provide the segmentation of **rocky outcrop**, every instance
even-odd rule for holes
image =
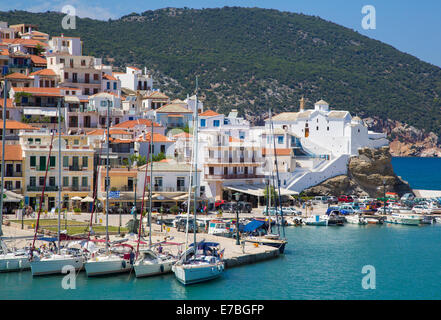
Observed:
[[[441,157],[441,146],[438,137],[435,133],[422,130],[401,122],[388,119],[384,120],[377,117],[369,117],[363,119],[370,130],[377,132],[383,132],[387,133],[388,138],[390,141],[390,151],[393,156],[408,156],[431,157]]]
[[[410,186],[394,173],[390,158],[392,158],[389,147],[384,147],[379,149],[364,148],[359,150],[359,156],[351,158],[348,165],[348,175],[339,176],[329,179],[318,185],[303,191],[308,195],[332,195],[337,196],[343,194],[367,195],[371,197],[378,197],[383,195],[383,181],[386,183],[386,192],[395,192],[401,195],[407,192],[411,192]]]

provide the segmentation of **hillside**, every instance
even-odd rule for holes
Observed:
[[[380,119],[389,119],[400,122],[441,135],[441,69],[395,49],[388,45],[361,35],[349,29],[316,17],[267,9],[226,7],[218,9],[164,9],[125,16],[118,20],[100,21],[88,19],[77,19],[77,30],[62,30],[61,25],[62,14],[53,12],[41,13],[31,13],[20,11],[0,12],[0,21],[7,21],[11,24],[24,22],[38,24],[41,31],[56,35],[63,33],[70,36],[80,36],[84,42],[84,53],[104,58],[105,62],[118,66],[130,64],[140,67],[146,66],[160,77],[157,84],[162,90],[182,98],[194,89],[194,77],[198,74],[202,97],[206,105],[225,112],[234,106],[257,123],[261,122],[269,106],[277,112],[285,110],[297,111],[299,98],[304,95],[310,105],[322,98],[328,101],[332,107],[348,110],[363,117],[375,116]]]

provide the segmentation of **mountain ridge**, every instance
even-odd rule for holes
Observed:
[[[302,95],[308,100],[307,106],[311,108],[314,102],[323,98],[330,103],[331,108],[347,110],[364,118],[372,116],[402,122],[441,136],[441,69],[381,42],[362,35],[355,31],[317,17],[271,9],[225,7],[211,9],[165,8],[126,15],[116,20],[103,21],[77,18],[77,30],[61,30],[61,20],[64,14],[51,12],[43,13],[32,13],[21,11],[0,12],[0,20],[16,23],[36,23],[42,31],[54,35],[62,33],[71,36],[80,36],[84,42],[84,53],[104,58],[104,62],[120,67],[131,64],[140,67],[146,67],[158,76],[158,86],[166,93],[182,97],[194,90],[194,78],[198,75],[203,100],[207,106],[221,112],[226,112],[233,107],[238,109],[254,123],[261,124],[269,107],[277,112],[298,110],[298,101]]]

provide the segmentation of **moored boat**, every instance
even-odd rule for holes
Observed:
[[[391,215],[386,217],[385,222],[388,223],[395,224],[408,225],[417,226],[421,224],[422,220],[422,216],[418,215],[404,214],[393,214]]]
[[[146,249],[148,250],[141,250],[140,255],[134,265],[134,269],[136,277],[144,277],[161,274],[168,273],[172,271],[172,266],[176,263],[178,259],[170,254],[166,254],[152,251],[154,250]]]
[[[305,219],[304,221],[306,225],[317,226],[326,226],[328,225],[328,221],[327,217],[322,216],[318,215],[313,215],[315,216],[311,216]]]
[[[90,259],[87,260],[84,264],[85,271],[88,277],[105,275],[128,272],[130,271],[133,265],[135,256],[132,246],[125,244],[120,244],[110,249],[110,251],[102,253],[93,253]]]

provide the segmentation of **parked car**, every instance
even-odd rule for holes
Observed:
[[[414,200],[415,196],[411,193],[407,193],[405,194],[401,197],[401,201],[409,201]]]
[[[341,195],[342,196],[338,197],[338,202],[342,202],[347,203],[353,202],[353,198],[351,196]]]
[[[313,200],[312,201],[313,204],[324,204],[328,202],[328,197],[326,196],[315,196]]]
[[[328,199],[327,203],[328,202],[330,204],[337,204],[338,202],[338,198],[334,196],[329,196]]]
[[[358,201],[365,203],[368,202],[372,201],[373,199],[368,196],[360,196],[358,199]]]

